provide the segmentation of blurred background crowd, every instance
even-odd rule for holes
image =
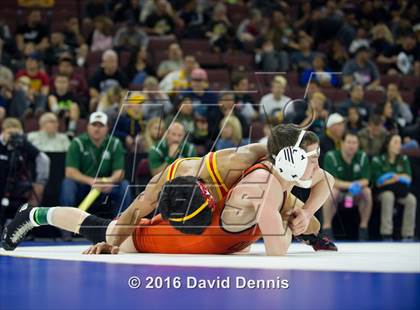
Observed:
[[[307,126],[321,137],[321,165],[338,179],[320,215],[324,233],[333,238],[414,240],[415,234],[420,163],[420,5],[415,1],[369,0],[365,1],[189,0],[2,0],[0,14],[0,230],[7,217],[12,216],[16,205],[28,200],[33,204],[77,206],[94,186],[109,199],[98,199],[89,212],[112,218],[125,208],[150,179],[179,157],[202,156],[208,152],[255,142],[265,142],[272,126],[285,121]],[[304,198],[308,191],[301,190],[296,193]]]

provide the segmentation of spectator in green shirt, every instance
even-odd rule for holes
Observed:
[[[196,151],[194,145],[187,142],[186,141],[187,138],[184,126],[180,122],[175,122],[171,124],[163,138],[157,145],[151,148],[148,154],[149,165],[153,176],[159,173],[178,158],[181,157],[191,157],[196,156]]]
[[[331,223],[336,211],[336,203],[340,202],[345,196],[345,206],[350,208],[353,204],[353,199],[358,206],[361,219],[359,227],[359,240],[367,240],[368,236],[368,232],[367,228],[371,213],[372,205],[372,196],[371,189],[368,187],[370,178],[370,167],[368,157],[363,151],[359,150],[359,141],[357,135],[348,131],[344,136],[341,145],[341,150],[333,150],[326,153],[324,160],[324,169],[334,176],[336,181],[332,190],[332,194],[326,202],[323,208],[323,219],[324,217],[323,228],[324,232],[327,236],[332,237]]]
[[[102,112],[95,112],[90,115],[87,132],[75,138],[71,143],[66,156],[66,169],[65,174],[66,178],[63,180],[60,198],[60,205],[67,206],[75,206],[88,194],[92,187],[96,188],[104,194],[109,194],[111,200],[115,201],[119,208],[118,213],[126,209],[131,202],[131,197],[128,180],[124,180],[124,171],[125,151],[119,139],[112,137],[108,135],[108,118],[106,114]],[[113,217],[117,215],[116,210],[107,213],[104,209],[108,216]]]
[[[392,240],[393,226],[393,216],[395,203],[396,201],[404,206],[404,210],[402,226],[402,235],[403,239],[412,240],[414,235],[416,210],[416,198],[413,194],[409,192],[410,188],[412,174],[408,157],[400,154],[401,148],[401,137],[397,134],[390,134],[386,139],[383,146],[381,154],[373,158],[371,166],[372,174],[372,182],[379,193],[378,197],[381,205],[381,219],[380,232],[384,240]]]

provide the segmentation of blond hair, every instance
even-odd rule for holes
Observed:
[[[226,116],[221,120],[220,125],[220,129],[221,129],[227,126],[231,126],[232,128],[232,136],[231,140],[232,140],[234,144],[238,145],[241,143],[242,139],[242,126],[239,120],[236,116]]]
[[[374,26],[371,30],[371,32],[373,39],[382,38],[384,38],[387,43],[392,44],[393,44],[394,40],[392,32],[390,30],[385,24],[381,23]]]
[[[157,117],[155,117],[150,119],[147,123],[144,135],[144,145],[145,151],[147,151],[154,145],[159,141],[157,141],[153,140],[155,139],[151,136],[151,129],[154,125],[159,124],[160,130],[164,131],[166,127],[164,122],[161,118]]]
[[[118,85],[114,85],[107,90],[104,95],[101,95],[98,106],[97,110],[100,111],[104,112],[114,104],[112,96],[117,96],[120,98],[120,102],[122,100],[125,94],[122,88]]]
[[[326,96],[321,92],[317,91],[318,92],[314,92],[311,97],[311,99],[318,99],[322,101],[323,102],[327,101],[326,100]]]
[[[287,81],[283,76],[277,75],[279,76],[275,76],[272,82],[273,83],[278,83],[282,85],[284,87],[288,86],[287,85]]]
[[[10,117],[5,119],[4,120],[2,124],[2,130],[8,129],[10,128],[14,128],[18,129],[23,130],[22,124],[21,123],[19,119]]]

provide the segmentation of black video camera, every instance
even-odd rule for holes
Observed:
[[[15,133],[13,135],[12,133],[9,139],[8,144],[9,145],[14,149],[18,149],[23,147],[24,145],[25,140],[25,136],[23,134],[19,134]]]

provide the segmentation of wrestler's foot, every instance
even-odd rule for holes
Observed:
[[[312,246],[315,251],[321,251],[319,250],[328,251],[336,251],[338,250],[335,244],[326,237],[321,237],[323,236],[312,234],[308,234],[310,235],[301,235],[297,237],[296,238],[296,239],[309,245]]]
[[[8,251],[13,251],[21,241],[23,241],[29,231],[33,229],[36,225],[33,224],[30,219],[30,213],[33,207],[26,203],[20,207],[16,214],[14,219],[4,228],[1,238],[1,244],[4,249]]]

